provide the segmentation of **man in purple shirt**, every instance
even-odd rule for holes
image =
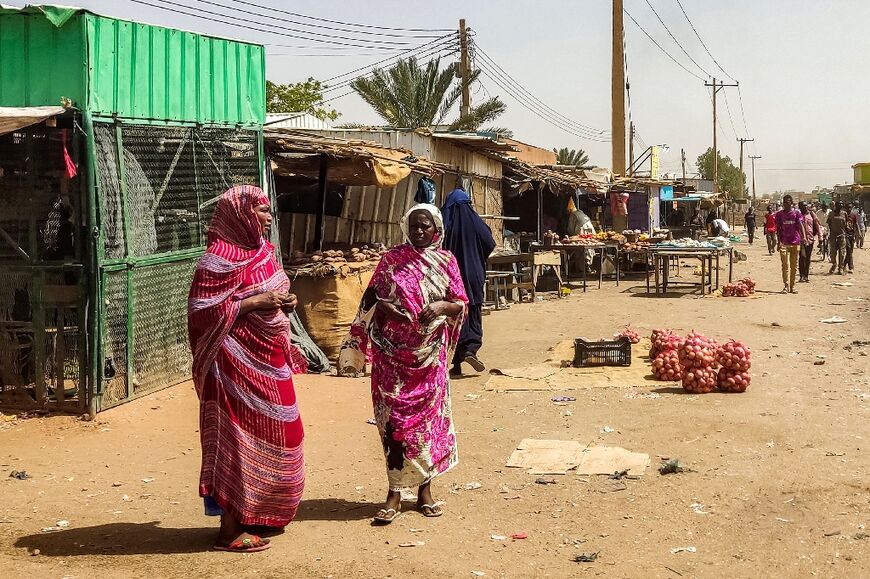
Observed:
[[[795,281],[798,264],[798,259],[803,238],[803,215],[793,206],[793,199],[791,195],[785,195],[782,200],[783,209],[775,215],[777,234],[777,248],[780,254],[782,267],[782,275],[784,286],[782,293],[797,293],[795,286]]]

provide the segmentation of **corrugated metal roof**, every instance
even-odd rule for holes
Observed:
[[[516,152],[518,149],[511,144],[485,136],[475,134],[457,133],[432,133],[433,139],[445,140],[465,145],[475,149],[497,152]]]
[[[331,124],[309,113],[300,112],[294,113],[287,113],[267,114],[264,126],[270,129],[281,129],[285,128],[296,129],[328,130],[333,128]]]

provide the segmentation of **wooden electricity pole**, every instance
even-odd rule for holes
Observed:
[[[763,157],[756,155],[750,155],[749,157],[751,161],[752,175],[752,192],[753,208],[755,205],[757,200],[756,195],[755,172],[755,160]]]
[[[619,175],[626,175],[625,137],[625,84],[624,51],[623,4],[623,0],[612,0],[612,83],[611,87],[612,97],[612,124],[611,128],[612,146],[612,171]]]
[[[713,77],[712,84],[705,82],[705,86],[709,87],[713,87],[712,95],[713,123],[713,190],[716,194],[719,190],[718,177],[718,162],[717,133],[717,95],[718,91],[726,87],[737,87],[738,83],[730,84],[719,82]]]
[[[683,190],[685,191],[686,173],[686,157],[685,150],[681,148],[681,153],[682,175],[682,180],[684,188]]]
[[[468,40],[466,23],[465,19],[460,19],[459,24],[460,58],[460,76],[462,85],[462,93],[460,109],[461,116],[464,117],[470,114],[471,102],[469,81],[471,75],[468,51]]]

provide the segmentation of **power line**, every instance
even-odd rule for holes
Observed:
[[[654,39],[638,22],[626,9],[624,12],[629,18],[648,39],[663,53],[672,61],[686,72],[697,79],[703,81],[707,80],[694,72],[693,72],[686,67],[675,58]]]
[[[345,73],[328,78],[322,82],[327,83],[333,81],[382,64],[404,56],[409,56],[413,53],[424,49],[429,46],[444,44],[452,40],[455,40],[458,34],[456,31],[451,34],[446,35],[440,39],[440,43],[438,40],[404,51],[397,55],[390,57],[384,59],[369,65],[361,67]]]
[[[274,13],[285,14],[293,14],[277,8],[267,7],[270,13],[256,12],[210,0],[193,0],[199,3],[255,16],[268,18],[273,20],[306,27],[333,31],[359,35],[360,34],[398,38],[407,38],[430,39],[438,38],[439,35],[424,35],[393,32],[382,32],[360,31],[347,28],[341,28],[319,24],[311,24],[291,19],[275,16]],[[262,6],[241,0],[230,0],[235,4],[254,7],[263,10]]]
[[[322,103],[326,103],[331,102],[356,93],[356,90],[351,90],[336,96],[331,97],[322,101]],[[366,77],[371,75],[375,71],[362,75],[348,81],[340,87],[344,88],[348,86],[353,83],[357,79]],[[435,56],[428,61],[421,62],[421,65],[426,65],[442,56],[439,54]],[[426,56],[421,57],[426,59]]]
[[[488,67],[480,64],[479,69],[483,75],[492,80],[496,85],[507,93],[517,102],[534,114],[546,122],[568,133],[580,138],[601,142],[606,142],[610,139],[579,132],[559,120],[555,119],[547,112],[539,108],[532,102],[527,99],[524,95],[515,93],[497,74],[490,71]]]
[[[739,138],[731,112],[729,102],[727,96],[727,91],[723,91],[724,100],[725,100],[726,109],[729,119],[730,123],[735,139]]]
[[[608,131],[600,130],[576,121],[555,110],[533,94],[514,78],[489,56],[476,42],[472,41],[474,49],[479,52],[486,64],[498,70],[501,74],[497,73],[490,69],[490,73],[499,75],[505,83],[513,86],[541,109],[548,112],[552,116],[568,124],[572,125],[579,130],[597,136],[602,136],[609,135]]]
[[[424,66],[443,56],[446,52],[447,55],[455,53],[457,49],[444,46],[436,46],[425,52],[412,57],[418,60],[418,66]],[[377,68],[373,68],[367,72],[344,80],[337,84],[330,86],[323,91],[324,94],[345,88],[351,86],[357,80],[369,77],[375,74]],[[426,61],[428,57],[433,57]]]
[[[450,32],[454,29],[420,28],[398,28],[347,22],[334,20],[291,12],[269,6],[269,10],[279,13],[320,22],[370,29],[397,31],[424,32]],[[262,6],[241,0],[233,0],[238,3],[258,7]]]
[[[746,118],[744,106],[742,97],[742,93],[740,89],[740,85],[738,83],[737,89],[741,113],[744,127],[746,134],[750,134],[750,132]]]
[[[649,0],[645,0],[650,9],[665,29],[670,37],[677,45],[680,49],[696,67],[709,77],[713,76],[699,65],[695,59],[691,56],[677,39],[659,15]]]
[[[701,38],[696,28],[690,19],[680,0],[676,0],[682,12],[703,48],[711,59],[722,72],[730,79],[734,82],[738,81],[728,74],[711,53],[704,42]]]
[[[248,30],[280,36],[322,43],[360,48],[372,48],[377,49],[384,45],[406,46],[414,43],[404,42],[372,40],[321,34],[320,36],[338,39],[339,40],[325,40],[319,37],[302,36],[295,33],[314,34],[296,29],[269,24],[206,10],[200,10],[201,13],[197,13],[169,7],[142,0],[128,0],[133,3],[147,6],[176,14],[180,14]],[[166,0],[156,0],[167,4],[191,10],[197,10],[190,6]],[[202,13],[234,19],[230,21],[206,16]],[[278,28],[278,31],[255,27],[248,24]],[[369,46],[358,42],[370,42]],[[352,41],[356,43],[344,42],[342,40]],[[247,24],[240,24],[241,21]]]

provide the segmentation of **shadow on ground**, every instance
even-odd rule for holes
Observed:
[[[65,557],[95,555],[133,555],[198,553],[211,550],[218,532],[218,522],[215,517],[214,524],[207,527],[175,528],[161,527],[159,521],[140,523],[111,523],[87,527],[71,528],[56,532],[21,536],[15,543],[15,547],[27,549],[31,553],[38,549],[42,556]],[[361,520],[370,518],[376,510],[377,505],[340,499],[311,499],[302,501],[295,521],[342,521]]]
[[[144,523],[112,523],[88,527],[72,528],[52,533],[23,536],[16,541],[15,546],[19,548],[25,548],[31,553],[38,548],[42,556],[68,557],[72,556],[103,555],[170,554],[194,553],[210,550],[216,537],[217,526],[198,528],[161,528],[158,521]]]

